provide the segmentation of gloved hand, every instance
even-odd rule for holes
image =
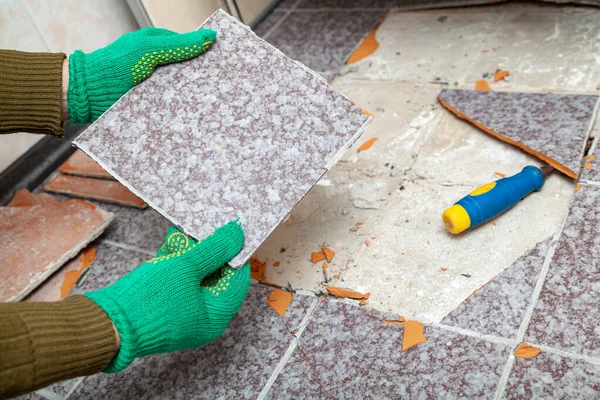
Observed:
[[[69,58],[69,72],[68,107],[71,123],[89,123],[94,121],[128,91],[151,74],[156,66],[186,60],[197,56],[207,50],[216,39],[216,32],[209,29],[203,29],[184,34],[178,34],[169,30],[151,27],[124,35],[108,46],[87,54],[77,49]]]
[[[123,370],[136,358],[148,355],[200,347],[220,337],[244,300],[250,283],[250,268],[248,264],[236,271],[225,264],[241,250],[244,240],[243,230],[237,222],[230,222],[199,243],[173,228],[168,231],[166,239],[155,258],[145,263],[110,286],[84,295],[99,305],[108,315],[117,329],[121,342],[119,352],[102,372],[113,373]]]

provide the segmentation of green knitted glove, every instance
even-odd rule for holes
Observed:
[[[153,28],[147,28],[124,35],[108,46],[87,54],[77,49],[69,58],[69,73],[68,106],[71,123],[89,123],[94,121],[135,85],[139,83],[150,75],[158,65],[186,60],[197,56],[207,50],[216,39],[216,32],[209,29],[203,29],[184,34],[179,34],[165,29]]]
[[[174,228],[170,229],[165,240],[155,258],[145,263],[113,284],[98,291],[85,294],[106,312],[118,331],[121,342],[119,352],[105,369],[105,373],[116,373],[128,367],[135,358],[148,355],[200,347],[220,337],[244,300],[250,283],[250,268],[248,264],[237,271],[224,264],[241,250],[244,240],[243,230],[237,222],[230,222],[199,243]]]

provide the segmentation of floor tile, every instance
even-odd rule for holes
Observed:
[[[278,9],[273,10],[265,19],[264,18],[261,22],[254,30],[257,35],[264,38],[267,33],[282,17],[286,15],[287,11],[285,10]]]
[[[277,9],[279,10],[283,10],[283,9],[287,10],[296,6],[304,0],[283,0],[278,4]]]
[[[174,225],[150,207],[143,210],[129,207],[125,207],[104,203],[102,207],[115,214],[115,218],[105,231],[103,238],[149,251],[156,252],[163,242],[168,228]]]
[[[580,180],[584,182],[589,182],[595,185],[600,185],[600,160],[596,154],[600,154],[600,150],[596,147],[593,152],[582,161],[583,167],[581,174]]]
[[[600,331],[597,324],[600,319],[600,310],[597,305],[600,294],[600,278],[598,274],[600,253],[600,188],[581,186],[580,190],[575,193],[570,210],[555,252],[542,290],[525,337],[526,342],[541,344],[577,353],[581,353],[592,356],[600,356]]]
[[[531,302],[531,297],[540,272],[552,241],[552,236],[526,252],[514,262],[504,271],[462,303],[459,307],[442,320],[441,323],[486,334],[510,338],[515,338],[526,309]]]
[[[300,344],[274,383],[268,395],[271,399],[290,398],[474,398],[484,397],[494,392],[509,352],[504,345],[494,344],[432,328],[425,328],[426,342],[403,352],[401,351],[403,331],[401,325],[385,325],[380,322],[382,315],[356,306],[330,300],[320,303],[300,339]]]
[[[542,351],[538,356],[532,359],[516,359],[504,393],[504,399],[514,399],[591,399],[600,397],[600,366],[588,363],[584,361],[569,359]]]
[[[69,399],[108,398],[114,399],[149,398],[224,399],[229,398],[243,399],[256,398],[290,343],[292,338],[288,328],[296,330],[306,311],[307,300],[311,301],[314,299],[298,296],[294,299],[283,320],[267,304],[267,296],[273,288],[259,284],[252,284],[248,295],[238,314],[234,317],[224,335],[216,341],[200,349],[183,351],[137,359],[131,367],[116,375],[99,374],[86,378]]]
[[[578,177],[581,163],[582,153],[591,128],[600,97],[591,95],[580,95],[557,93],[527,93],[445,89],[440,92],[439,101],[453,113],[472,123],[485,128],[488,133],[504,141],[520,147],[526,152],[536,156],[549,163],[559,170],[575,179]]]
[[[191,60],[158,69],[140,85],[131,90],[76,139],[75,143],[147,203],[191,236],[201,239],[228,222],[238,219],[245,228],[244,248],[229,263],[235,268],[241,267],[325,172],[335,164],[341,155],[362,133],[371,120],[358,106],[334,90],[320,78],[277,51],[255,35],[244,25],[221,10],[214,13],[202,26],[219,31],[219,38],[207,52]],[[165,129],[172,133],[165,137]]]
[[[96,258],[92,264],[82,283],[78,284],[70,294],[83,294],[87,292],[99,290],[114,283],[120,278],[151,258],[150,256],[100,243],[95,243],[96,251]]]
[[[337,70],[343,63],[363,37],[367,35],[374,26],[382,13],[378,11],[329,11],[320,13],[306,12],[294,12],[287,17],[285,23],[277,27],[267,40],[285,54],[291,58],[301,62],[315,71],[324,71]]]

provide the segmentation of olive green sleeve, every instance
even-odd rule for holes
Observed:
[[[58,138],[63,138],[64,134],[62,123],[62,71],[63,61],[66,57],[64,53],[31,53],[9,50],[0,50],[0,134],[23,132],[52,135]]]
[[[33,391],[59,381],[102,371],[117,353],[117,345],[112,323],[108,316],[96,303],[84,296],[75,295],[58,302],[36,303],[0,303],[0,399],[9,398]]]

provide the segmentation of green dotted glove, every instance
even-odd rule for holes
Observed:
[[[197,56],[207,50],[216,39],[216,32],[209,29],[203,29],[184,34],[179,34],[165,29],[153,28],[146,28],[141,30],[124,35],[108,46],[87,54],[77,49],[69,58],[69,73],[68,106],[71,123],[89,123],[94,121],[128,91],[150,75],[158,65],[186,60]]]
[[[224,264],[241,250],[244,240],[243,230],[237,222],[232,222],[214,231],[212,235],[200,242],[196,242],[174,228],[170,229],[165,240],[155,258],[145,263],[113,284],[98,291],[84,294],[104,310],[117,328],[121,341],[119,352],[103,371],[107,373],[118,372],[128,367],[135,358],[148,355],[200,347],[220,337],[244,300],[250,283],[250,268],[248,264],[237,271]]]

